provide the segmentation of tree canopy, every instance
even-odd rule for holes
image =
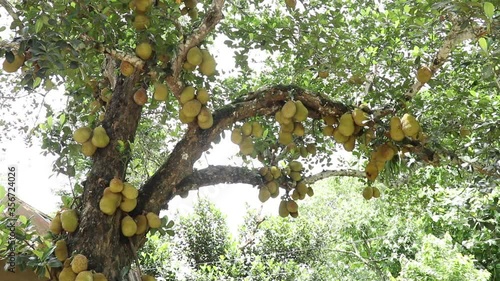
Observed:
[[[73,178],[72,195],[64,195],[62,211],[52,223],[52,241],[64,241],[73,260],[79,255],[88,258],[88,269],[104,273],[108,280],[118,280],[126,274],[148,232],[172,233],[172,222],[157,216],[175,195],[185,196],[189,190],[222,183],[243,183],[257,186],[256,196],[263,202],[272,197],[281,197],[279,216],[299,217],[300,201],[314,194],[311,183],[329,176],[357,177],[364,185],[363,196],[367,199],[381,197],[375,182],[388,185],[387,195],[407,204],[409,212],[426,201],[426,208],[443,208],[436,200],[461,188],[469,195],[463,202],[447,202],[449,208],[469,213],[472,226],[484,229],[491,248],[482,243],[468,247],[472,251],[498,249],[498,180],[500,176],[498,110],[500,102],[499,89],[498,7],[489,2],[422,1],[242,1],[150,0],[70,1],[4,1],[0,3],[8,15],[12,37],[1,41],[0,54],[4,56],[2,79],[13,91],[2,93],[2,127],[40,138],[45,153],[57,155],[53,171]],[[240,146],[241,166],[219,165],[197,166],[197,161],[218,144]],[[14,105],[23,98],[28,119],[43,109],[46,116],[32,127]],[[433,228],[466,230],[459,225],[447,225],[448,212],[433,217]],[[66,259],[60,257],[50,264],[50,277],[58,277]],[[42,256],[41,271],[45,272],[50,253]],[[56,91],[58,97],[51,101],[44,99],[50,91]],[[414,187],[427,187],[433,193],[423,194]],[[483,260],[487,268],[492,257],[484,254]],[[340,157],[345,151],[353,153],[350,159]]]

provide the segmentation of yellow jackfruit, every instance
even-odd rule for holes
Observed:
[[[76,211],[72,209],[68,209],[63,211],[60,216],[61,216],[61,220],[62,228],[66,231],[71,233],[75,231],[78,226],[78,217]]]
[[[127,215],[121,221],[121,229],[122,233],[125,237],[129,237],[133,236],[136,232],[137,230],[137,226],[133,218]]]
[[[339,125],[337,129],[341,134],[347,137],[351,136],[353,134],[354,130],[354,121],[351,113],[346,113],[342,115],[339,121]]]

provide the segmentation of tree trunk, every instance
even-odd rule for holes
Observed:
[[[119,208],[113,216],[108,216],[100,211],[99,204],[104,189],[109,185],[109,181],[116,175],[123,180],[128,162],[130,151],[120,152],[116,149],[120,140],[126,144],[133,142],[140,118],[141,108],[133,100],[133,94],[137,88],[136,84],[140,77],[138,73],[127,78],[119,77],[110,103],[107,107],[105,118],[102,124],[110,138],[110,144],[104,148],[98,149],[94,155],[92,168],[84,184],[84,193],[76,208],[79,214],[79,228],[68,237],[68,251],[85,255],[89,261],[89,267],[98,272],[103,272],[110,280],[119,280],[119,275],[121,270],[132,263],[134,256],[129,239],[121,235],[120,221],[123,213]]]

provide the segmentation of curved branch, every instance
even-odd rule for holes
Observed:
[[[210,9],[206,14],[200,26],[189,36],[185,42],[180,44],[178,48],[178,53],[175,59],[173,60],[170,75],[166,77],[165,81],[174,95],[178,98],[183,87],[182,83],[179,79],[183,68],[182,67],[186,59],[187,53],[192,47],[199,45],[220,21],[223,17],[222,10],[225,0],[214,0]]]
[[[341,176],[355,177],[360,178],[364,178],[365,176],[365,172],[363,171],[351,169],[340,169],[338,170],[324,170],[305,179],[305,182],[311,184],[324,179],[332,177]]]
[[[464,22],[460,21],[454,23],[452,28],[445,40],[433,59],[432,63],[429,67],[433,75],[439,70],[439,69],[446,61],[455,47],[459,44],[467,40],[477,38],[481,36],[485,33],[486,29],[483,27],[473,26],[469,26],[463,29]],[[409,90],[405,94],[406,98],[410,99],[414,97],[424,85],[422,82],[416,81]]]
[[[255,170],[249,169],[245,167],[227,166],[208,166],[208,167],[200,170],[196,170],[190,175],[183,179],[175,188],[177,193],[181,193],[186,191],[198,189],[199,188],[205,186],[227,183],[231,183],[233,184],[238,183],[249,184],[255,186],[262,184],[263,182],[262,176]]]

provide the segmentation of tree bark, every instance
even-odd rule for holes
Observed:
[[[79,214],[79,226],[75,233],[69,235],[68,240],[69,251],[85,255],[89,261],[89,268],[105,274],[109,280],[118,280],[121,269],[131,264],[134,257],[128,239],[121,235],[120,220],[123,214],[119,208],[113,216],[108,216],[100,211],[99,204],[104,188],[108,186],[111,179],[116,176],[124,180],[124,176],[129,155],[129,150],[123,153],[116,149],[119,141],[128,142],[133,142],[140,118],[141,108],[133,100],[133,95],[135,91],[137,82],[140,77],[138,72],[128,78],[119,77],[111,101],[108,106],[104,120],[102,124],[110,138],[110,143],[104,148],[98,149],[93,157],[93,165],[85,183],[83,196],[79,201],[81,205],[77,206]]]

